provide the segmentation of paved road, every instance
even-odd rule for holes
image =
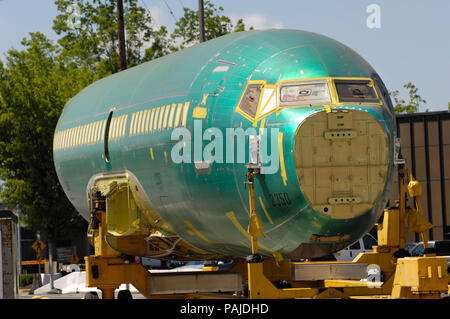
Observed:
[[[37,295],[31,295],[26,291],[20,291],[19,294],[19,299],[33,299],[33,297],[38,297],[54,299],[84,299],[85,293],[76,293],[60,294],[56,294],[46,293]],[[145,299],[145,298],[142,294],[138,293],[132,293],[133,300],[134,299]],[[101,291],[98,296],[101,297]]]

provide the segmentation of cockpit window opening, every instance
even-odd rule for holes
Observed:
[[[240,102],[239,107],[240,109],[249,115],[253,117],[255,116],[257,111],[261,95],[262,88],[262,84],[249,84]]]
[[[391,117],[393,115],[393,111],[392,102],[391,104],[388,97],[388,94],[382,87],[378,81],[379,80],[374,79],[373,80],[375,87],[376,90],[381,101],[386,110],[390,113]]]
[[[280,106],[294,106],[323,104],[327,104],[332,102],[330,92],[327,81],[311,81],[299,83],[293,83],[285,84],[280,87]]]
[[[335,86],[337,91],[338,97],[340,102],[350,102],[373,103],[378,103],[380,102],[375,91],[373,86],[370,80],[335,80]]]

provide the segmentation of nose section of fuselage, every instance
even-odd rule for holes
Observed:
[[[360,110],[344,109],[317,112],[306,118],[297,128],[294,138],[293,152],[296,176],[302,193],[310,206],[317,212],[333,219],[351,219],[359,216],[373,207],[376,203],[384,189],[388,177],[389,159],[389,138],[388,133],[378,119],[362,108]]]

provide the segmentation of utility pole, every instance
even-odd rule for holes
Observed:
[[[199,38],[200,42],[205,42],[205,35],[204,16],[204,9],[203,0],[199,0],[199,9],[198,13],[199,17],[199,31],[200,35]]]
[[[116,0],[117,8],[117,15],[118,33],[118,37],[119,59],[119,66],[121,72],[127,68],[126,63],[125,39],[124,25],[123,8],[123,0]]]

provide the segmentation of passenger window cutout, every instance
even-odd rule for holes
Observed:
[[[109,133],[113,112],[111,111],[109,115],[107,120],[105,132],[104,139],[105,139],[104,148],[105,159],[108,163],[109,161],[109,150],[108,146],[109,138]]]
[[[240,109],[249,115],[253,117],[255,116],[257,111],[261,95],[262,85],[263,84],[249,84],[240,102],[239,107]]]

